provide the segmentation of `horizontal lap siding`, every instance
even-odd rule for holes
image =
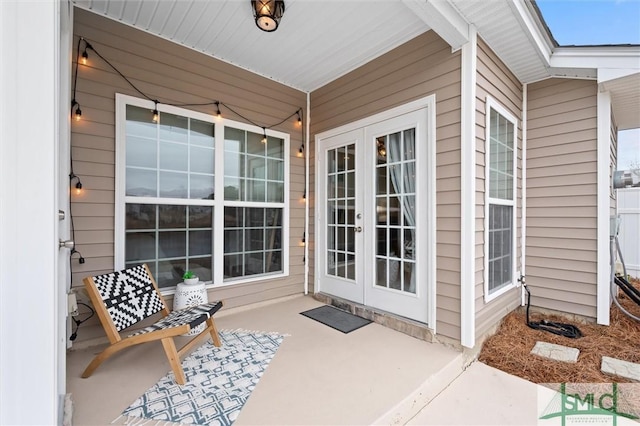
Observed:
[[[107,59],[139,88],[154,99],[170,103],[202,103],[217,100],[229,105],[239,113],[255,122],[267,125],[278,122],[306,104],[306,94],[165,40],[80,9],[76,9],[74,28],[76,44],[79,37],[84,37]],[[74,255],[72,284],[79,287],[83,277],[110,271],[114,269],[115,137],[115,93],[121,93],[137,97],[142,97],[94,53],[89,50],[89,65],[79,67],[76,98],[82,107],[83,119],[78,122],[73,121],[71,139],[74,171],[82,180],[84,192],[78,196],[71,194],[77,247],[86,259],[86,263],[80,265]],[[211,291],[211,297],[225,300],[226,306],[232,307],[302,292],[304,279],[304,252],[300,242],[304,228],[304,203],[298,202],[304,191],[304,160],[296,155],[301,142],[301,133],[293,118],[273,129],[291,134],[290,190],[290,273],[288,277],[218,288]],[[215,114],[215,106],[184,107],[208,114]],[[221,105],[223,116],[236,121],[243,121]]]
[[[476,185],[476,268],[475,297],[476,319],[476,337],[480,338],[494,327],[508,313],[520,304],[520,288],[515,288],[485,304],[484,295],[484,275],[485,261],[484,257],[485,237],[484,231],[485,199],[486,102],[488,95],[517,118],[517,179],[516,202],[516,270],[520,270],[521,251],[522,185],[522,85],[514,75],[480,37],[478,41],[476,111],[476,160],[477,164]]]
[[[527,190],[527,281],[532,293],[531,305],[594,317],[596,313],[597,246],[596,242],[597,198],[597,83],[593,81],[560,79],[551,79],[529,85],[528,91]]]
[[[436,97],[436,166],[437,288],[437,333],[459,340],[460,336],[460,107],[460,52],[452,53],[450,47],[431,30],[331,83],[311,93],[311,141],[314,135],[435,93]],[[316,180],[312,177],[312,189]],[[312,275],[310,282],[315,282]]]

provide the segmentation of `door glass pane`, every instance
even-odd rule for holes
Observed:
[[[327,151],[327,167],[326,188],[327,218],[325,231],[326,245],[327,274],[351,280],[355,279],[357,260],[355,252],[355,194],[357,185],[355,171],[356,149],[355,143]]]
[[[403,292],[415,293],[415,268],[413,263],[416,258],[415,247],[416,212],[415,145],[415,129],[411,128],[403,131],[375,138],[372,143],[376,144],[377,155],[376,168],[376,267],[376,285]]]

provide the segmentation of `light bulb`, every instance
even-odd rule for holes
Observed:
[[[152,118],[153,122],[158,122],[159,118],[159,113],[157,109],[154,109],[153,112],[153,116]]]
[[[79,106],[79,104],[76,108],[75,115],[75,119],[76,121],[80,121],[82,116],[82,112]]]
[[[85,49],[82,54],[81,61],[83,65],[86,65],[88,61],[88,55]]]

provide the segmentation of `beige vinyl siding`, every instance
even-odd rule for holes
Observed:
[[[532,292],[531,304],[537,306],[592,317],[596,317],[597,249],[597,85],[595,81],[561,79],[549,79],[528,86],[527,195],[527,283]]]
[[[325,86],[311,93],[311,140],[314,135],[435,93],[436,97],[436,174],[437,280],[437,313],[437,333],[459,340],[460,336],[460,73],[461,59],[460,52],[451,53],[451,48],[434,31],[429,31]],[[315,184],[312,177],[311,188]],[[309,279],[313,283],[313,273]]]
[[[617,164],[618,132],[616,121],[612,110],[611,115],[610,142],[610,172],[609,181],[613,183],[613,174],[617,169]],[[615,216],[617,213],[617,192],[611,183],[610,190],[610,216]]]
[[[486,101],[488,95],[517,118],[516,138],[517,142],[517,182],[515,196],[516,221],[514,229],[516,233],[516,248],[515,253],[516,271],[520,270],[521,252],[522,180],[522,84],[482,39],[478,37],[477,62],[476,119],[476,160],[477,164],[476,181],[476,233],[475,237],[476,255],[475,307],[476,311],[476,337],[480,338],[485,334],[520,303],[520,288],[514,288],[485,304],[484,283],[484,275],[485,261],[484,257],[485,237],[484,221],[485,217],[485,193]]]
[[[154,99],[171,103],[203,103],[218,100],[227,104],[252,121],[267,126],[278,122],[306,105],[306,94],[165,40],[80,9],[75,9],[74,44],[83,36],[106,58],[139,88]],[[82,277],[114,270],[115,93],[120,93],[138,97],[142,97],[93,52],[89,51],[89,65],[79,67],[76,97],[82,108],[83,118],[80,122],[72,122],[72,150],[74,171],[82,180],[84,193],[79,196],[71,195],[77,248],[87,260],[85,264],[78,264],[77,255],[73,259],[73,286],[81,286]],[[301,132],[294,117],[274,130],[290,133],[290,276],[224,287],[210,290],[210,298],[224,299],[227,308],[303,292],[304,279],[304,249],[300,243],[304,228],[304,203],[299,202],[304,190],[304,159],[296,156],[301,142]],[[222,116],[241,123],[245,121],[221,105]],[[215,115],[215,106],[184,108]]]

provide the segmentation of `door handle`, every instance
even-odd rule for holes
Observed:
[[[75,242],[72,240],[64,240],[60,239],[59,242],[59,248],[67,248],[73,250],[75,247]]]

